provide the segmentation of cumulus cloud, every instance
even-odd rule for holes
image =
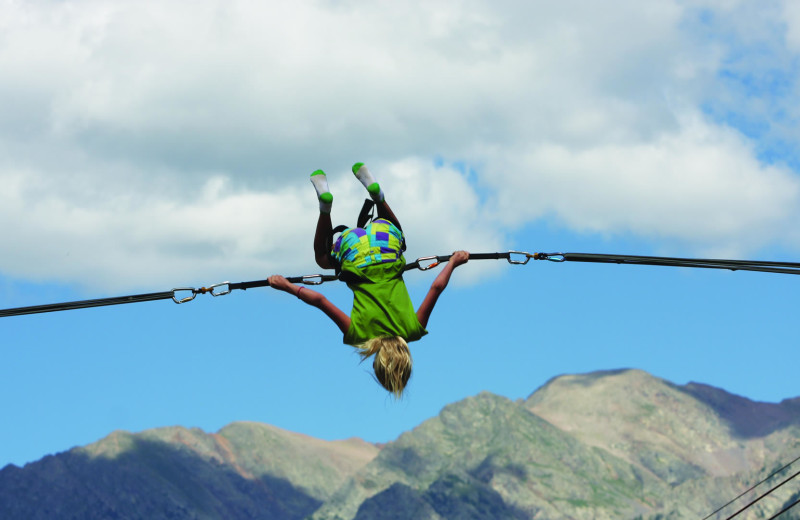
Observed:
[[[364,194],[347,169],[356,159],[366,161],[381,180],[409,236],[411,257],[465,249],[506,250],[514,228],[547,216],[574,230],[630,234],[653,241],[677,241],[700,249],[746,253],[767,244],[800,247],[794,228],[798,193],[796,174],[731,117],[746,104],[748,117],[769,124],[798,97],[796,90],[761,89],[750,103],[720,71],[752,71],[757,59],[735,60],[742,49],[762,48],[778,65],[798,53],[797,13],[790,2],[754,14],[748,3],[695,1],[586,4],[582,2],[335,2],[322,0],[279,5],[250,0],[185,2],[37,1],[0,4],[0,222],[5,230],[0,271],[10,276],[118,288],[167,283],[194,284],[309,269],[315,205],[307,176],[314,168],[328,169],[335,192],[334,221],[352,221]],[[776,137],[787,140],[797,129],[785,121]]]
[[[499,157],[492,161],[491,176],[513,186],[529,186],[529,189],[505,190],[498,193],[495,212],[511,224],[521,218],[525,221],[550,216],[571,229],[608,234],[619,233],[656,237],[673,243],[680,242],[694,251],[731,255],[742,255],[774,242],[780,242],[799,216],[800,181],[786,169],[762,164],[754,156],[752,145],[736,131],[709,124],[701,116],[685,116],[680,132],[670,133],[650,142],[631,144],[605,144],[579,149],[570,149],[559,143],[542,143],[515,157],[514,165]]]
[[[266,276],[272,269],[288,267],[288,257],[299,254],[292,242],[303,222],[301,199],[295,188],[286,188],[272,192],[252,192],[231,189],[229,180],[222,177],[211,178],[201,188],[193,200],[180,202],[151,195],[114,193],[111,197],[90,203],[76,204],[75,200],[61,196],[43,179],[31,173],[4,176],[4,189],[0,195],[0,221],[19,223],[4,228],[5,247],[3,260],[8,271],[17,276],[35,280],[78,281],[91,287],[122,288],[138,285],[158,286],[162,284],[191,285],[223,280],[209,277]]]

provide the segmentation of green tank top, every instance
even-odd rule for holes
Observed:
[[[402,277],[405,261],[401,255],[400,260],[392,263],[374,264],[359,269],[349,262],[345,262],[342,267],[342,278],[353,292],[354,296],[350,327],[344,336],[343,343],[356,346],[376,337],[385,336],[399,336],[409,342],[418,340],[427,333],[418,320],[413,305]]]

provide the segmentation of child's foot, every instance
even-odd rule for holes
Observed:
[[[322,169],[314,171],[311,175],[311,181],[317,193],[320,212],[330,214],[332,207],[333,197],[329,189],[326,176]]]
[[[384,200],[384,194],[378,182],[377,182],[363,163],[359,162],[353,165],[352,170],[355,175],[368,191],[373,201],[380,202]]]

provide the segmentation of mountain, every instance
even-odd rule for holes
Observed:
[[[800,400],[786,401],[780,404],[758,403],[709,386],[691,383],[685,386],[677,386],[654,378],[645,372],[630,370],[558,377],[528,398],[525,407],[563,431],[571,433],[583,443],[603,449],[616,456],[644,468],[671,485],[680,484],[688,479],[706,475],[723,477],[746,471],[764,461],[763,439],[772,439],[771,434],[800,423]]]
[[[199,518],[240,519],[301,519],[313,512],[352,474],[376,455],[378,447],[357,439],[328,442],[257,423],[233,423],[216,434],[207,434],[200,430],[177,427],[162,428],[137,434],[115,432],[97,443],[46,458],[21,468],[10,465],[0,471],[0,518],[7,519],[168,519]]]
[[[359,440],[327,442],[257,423],[235,423],[214,434],[179,427],[163,428],[136,434],[117,432],[94,444],[49,457],[21,468],[9,466],[0,471],[0,517],[5,519],[98,518],[298,519],[310,516],[313,520],[356,519],[551,519],[702,518],[800,453],[800,399],[761,404],[703,384],[675,385],[635,369],[556,377],[524,400],[515,401],[485,392],[445,407],[441,413],[381,448]],[[747,518],[767,518],[800,497],[798,481],[757,504]],[[800,506],[781,518],[800,518]]]

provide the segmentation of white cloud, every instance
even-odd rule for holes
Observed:
[[[249,0],[184,2],[41,1],[0,3],[0,223],[6,232],[0,257],[0,271],[11,276],[111,287],[209,282],[315,268],[309,258],[315,205],[306,174],[320,166],[329,170],[336,197],[334,216],[357,211],[363,194],[346,168],[357,159],[367,162],[383,182],[410,238],[409,258],[461,249],[506,250],[508,226],[554,215],[570,229],[675,241],[701,248],[744,253],[770,243],[800,248],[792,223],[797,207],[797,179],[787,168],[758,162],[759,146],[701,113],[712,94],[717,107],[737,108],[742,94],[723,90],[717,73],[739,46],[769,41],[772,49],[797,53],[793,4],[753,14],[747,2],[517,2],[332,2],[263,3]],[[779,112],[754,106],[749,114],[768,118]],[[774,32],[785,16],[788,45]],[[796,93],[781,98],[788,111],[795,105]],[[787,124],[780,135],[791,136],[795,128]],[[468,164],[476,173],[465,173],[457,164]]]
[[[760,164],[754,157],[752,147],[739,133],[713,125],[696,115],[682,118],[681,130],[647,143],[625,144],[603,144],[583,149],[570,149],[558,143],[543,143],[514,156],[514,165],[498,157],[486,175],[516,188],[499,191],[495,209],[509,223],[550,216],[572,229],[605,233],[627,233],[683,243],[693,250],[741,255],[770,243],[784,240],[783,234],[792,229],[800,214],[800,180],[785,168]]]
[[[285,188],[275,192],[251,192],[229,189],[227,180],[219,176],[206,181],[195,200],[179,202],[150,195],[113,193],[106,199],[81,204],[60,195],[43,178],[27,173],[4,176],[4,189],[0,195],[0,221],[17,223],[5,228],[3,260],[7,271],[13,275],[38,280],[77,281],[93,287],[123,288],[132,286],[193,285],[223,281],[212,277],[264,276],[279,268],[286,269],[293,265],[290,259],[297,256],[294,237],[307,227],[308,215],[302,215],[303,204],[295,188]]]

